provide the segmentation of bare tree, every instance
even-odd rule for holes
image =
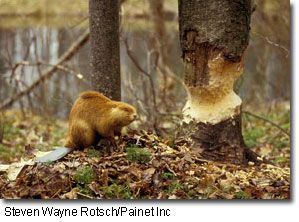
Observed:
[[[159,49],[160,58],[162,63],[165,64],[169,65],[168,58],[169,54],[168,37],[166,31],[166,26],[164,16],[164,0],[149,0],[150,9],[151,13],[151,18],[153,22],[154,32],[155,30],[155,36],[152,40],[155,44],[159,43],[160,44],[157,48]]]
[[[121,100],[120,77],[120,63],[119,40],[119,0],[89,0],[90,26],[91,54],[91,63],[92,69],[91,78],[92,88],[103,93],[112,99],[117,100]]]
[[[246,148],[243,139],[241,127],[241,106],[242,102],[239,96],[233,90],[234,84],[237,79],[243,72],[244,60],[244,53],[248,45],[249,39],[250,21],[252,10],[251,0],[191,0],[187,1],[179,0],[179,18],[180,40],[185,69],[185,83],[188,89],[188,99],[183,111],[184,117],[184,121],[192,130],[191,136],[193,140],[193,146],[199,148],[203,156],[208,159],[239,164],[247,163],[248,159],[256,159],[255,154]]]

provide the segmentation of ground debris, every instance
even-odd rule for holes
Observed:
[[[103,149],[89,148],[82,151],[74,151],[61,160],[44,164],[40,163],[24,168],[15,181],[9,181],[4,174],[0,175],[0,198],[11,199],[25,198],[60,199],[94,198],[105,199],[290,199],[290,170],[288,166],[276,166],[267,164],[244,166],[222,164],[203,160],[199,155],[188,148],[185,143],[180,142],[170,145],[162,139],[145,131],[141,131],[136,135],[127,135],[117,142],[120,149],[108,155]],[[129,158],[127,150],[135,157]],[[137,158],[142,154],[142,162]],[[143,149],[142,153],[137,149]]]

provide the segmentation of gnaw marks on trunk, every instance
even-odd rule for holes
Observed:
[[[242,100],[233,90],[235,82],[243,72],[244,62],[244,53],[248,45],[250,25],[251,7],[251,0],[193,0],[187,1],[179,0],[179,15],[180,39],[185,69],[185,83],[188,90],[188,99],[183,111],[185,125],[192,129],[191,137],[193,141],[193,147],[198,148],[201,152],[202,156],[208,159],[224,162],[228,162],[238,164],[245,164],[249,161],[256,161],[256,155],[245,147],[241,127],[241,110]]]

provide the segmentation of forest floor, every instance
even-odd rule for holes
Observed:
[[[66,199],[87,198],[116,199],[290,199],[290,137],[277,128],[261,119],[243,113],[243,133],[246,145],[252,149],[271,164],[240,166],[212,162],[203,159],[195,152],[189,148],[187,140],[162,139],[154,134],[143,130],[126,135],[118,144],[118,149],[110,155],[102,149],[88,148],[83,151],[75,151],[69,154],[61,160],[44,164],[40,163],[24,167],[15,180],[9,180],[5,172],[0,173],[0,198],[10,199],[25,198],[53,198]],[[65,121],[28,114],[24,117],[19,111],[10,110],[0,116],[0,164],[8,164],[33,158],[37,150],[42,151],[50,150],[63,144],[67,126]],[[278,124],[286,131],[290,132],[290,109],[282,105],[257,113]]]

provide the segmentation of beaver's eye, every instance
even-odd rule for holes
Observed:
[[[129,109],[127,108],[123,108],[124,111],[129,112]]]

